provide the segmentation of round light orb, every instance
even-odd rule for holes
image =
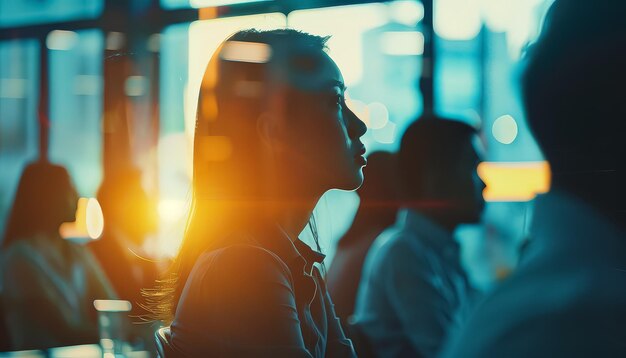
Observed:
[[[510,144],[514,142],[517,137],[518,133],[518,126],[516,120],[512,116],[508,115],[503,115],[495,120],[492,127],[492,133],[495,139],[499,142],[503,144]]]

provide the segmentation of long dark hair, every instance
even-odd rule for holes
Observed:
[[[171,321],[186,281],[199,255],[205,252],[232,244],[236,233],[243,230],[253,230],[267,224],[264,214],[271,205],[277,205],[268,188],[273,174],[270,161],[266,158],[258,135],[257,120],[271,105],[271,93],[277,93],[286,82],[288,74],[286,68],[298,66],[297,49],[299,54],[324,51],[327,38],[315,36],[289,29],[267,31],[246,30],[235,33],[223,43],[210,60],[204,75],[199,98],[194,143],[192,203],[183,242],[174,263],[166,276],[158,282],[156,288],[144,292],[146,299],[146,308],[152,315],[151,319],[159,319],[166,323]]]
[[[56,231],[63,222],[69,222],[75,220],[75,215],[77,194],[71,182],[70,176],[65,168],[45,161],[37,161],[26,166],[22,174],[18,185],[2,243],[2,247],[6,248],[16,241],[31,237],[36,234],[48,234]]]

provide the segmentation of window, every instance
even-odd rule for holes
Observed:
[[[5,0],[0,2],[0,28],[5,27],[9,27],[66,21],[97,18],[102,12],[104,4],[104,0],[91,0],[87,1],[77,0],[31,0],[9,1]]]

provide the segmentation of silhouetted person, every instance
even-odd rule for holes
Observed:
[[[335,305],[335,311],[344,324],[353,313],[358,287],[366,255],[371,245],[379,234],[394,223],[398,209],[397,194],[396,155],[388,152],[376,152],[368,155],[368,165],[364,170],[365,179],[363,185],[357,192],[360,199],[359,207],[352,224],[347,233],[339,240],[336,252],[326,277],[328,289]]]
[[[154,310],[165,321],[171,320],[171,347],[181,355],[192,357],[355,357],[353,346],[344,335],[319,268],[324,256],[297,238],[305,228],[320,197],[330,189],[355,190],[362,184],[365,148],[359,138],[366,133],[366,125],[346,106],[344,79],[338,67],[325,51],[325,38],[287,29],[269,31],[240,31],[224,41],[209,62],[202,82],[195,135],[194,155],[193,202],[187,231],[171,275],[151,298]]]
[[[133,306],[132,315],[139,315],[148,313],[139,306],[143,301],[141,294],[141,290],[152,286],[158,275],[158,267],[157,262],[146,255],[143,246],[148,235],[155,232],[157,228],[157,215],[154,201],[150,199],[141,185],[141,173],[133,169],[129,169],[105,180],[98,191],[98,199],[102,207],[105,225],[102,237],[98,241],[91,242],[89,246],[118,294],[119,298],[130,301]]]
[[[62,238],[59,233],[61,223],[74,221],[78,196],[64,167],[41,161],[26,166],[19,183],[3,242],[2,272],[4,289],[3,302],[12,348],[19,350],[99,342],[98,328],[96,311],[92,300],[114,298],[114,293],[93,257],[86,248]]]
[[[399,157],[399,177],[403,187],[402,198],[405,206],[400,212],[395,226],[384,232],[376,239],[367,256],[357,298],[355,317],[357,327],[366,338],[377,357],[433,357],[439,352],[447,333],[456,326],[473,290],[461,265],[459,247],[452,234],[459,224],[479,222],[484,205],[482,192],[485,187],[476,172],[480,159],[473,145],[476,134],[475,129],[461,122],[442,118],[424,117],[410,125],[402,139]]]
[[[626,317],[626,225],[624,210],[626,205],[624,172],[626,160],[626,109],[624,105],[626,76],[626,2],[609,0],[557,0],[550,9],[538,42],[528,51],[527,67],[522,80],[523,97],[530,126],[552,169],[553,176],[551,192],[536,199],[529,241],[517,271],[479,305],[464,328],[452,339],[444,357],[626,357],[625,325]]]

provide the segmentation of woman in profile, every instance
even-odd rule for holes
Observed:
[[[329,189],[354,190],[362,184],[365,149],[359,138],[366,132],[366,127],[345,104],[343,76],[325,51],[325,38],[290,30],[257,31],[249,30],[236,33],[221,45],[211,60],[204,75],[199,100],[194,149],[193,203],[186,234],[172,273],[150,297],[153,313],[171,323],[170,346],[180,356],[352,357],[354,353],[351,342],[345,338],[318,267],[324,257],[299,240],[298,236],[305,228],[320,197]]]
[[[59,228],[63,222],[74,222],[78,196],[67,171],[63,167],[42,161],[27,165],[20,179],[2,243],[2,302],[11,343],[11,348],[16,350],[37,349],[98,342],[97,313],[93,306],[93,300],[114,298],[115,294],[108,281],[85,247],[71,242],[59,236]]]

